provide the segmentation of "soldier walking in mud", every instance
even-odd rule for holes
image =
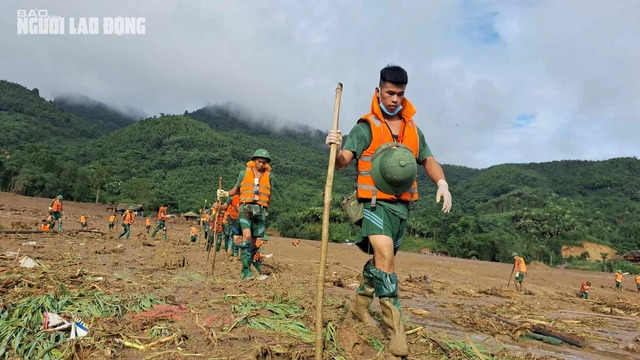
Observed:
[[[615,283],[615,287],[617,291],[621,293],[622,291],[622,285],[623,275],[621,270],[619,269],[617,269],[614,275]]]
[[[241,250],[241,260],[242,264],[241,279],[254,278],[250,268],[257,249],[256,244],[257,237],[265,237],[267,210],[269,206],[273,187],[273,180],[271,176],[271,158],[269,152],[264,149],[258,149],[254,153],[245,170],[241,170],[234,187],[229,192],[221,189],[217,190],[217,197],[222,199],[239,194],[239,221],[242,232],[242,241],[238,246]]]
[[[62,204],[63,196],[59,195],[53,199],[51,204],[49,207],[49,213],[51,217],[51,229],[53,229],[57,220],[58,226],[58,230],[61,231],[63,230],[62,217],[63,206]]]
[[[364,207],[360,234],[357,244],[362,250],[374,256],[363,267],[363,281],[357,290],[352,312],[359,320],[372,325],[376,323],[369,313],[369,306],[374,297],[378,297],[384,320],[390,331],[389,351],[395,356],[408,356],[409,352],[401,316],[401,307],[398,297],[398,280],[395,271],[395,255],[401,245],[410,210],[418,199],[416,176],[418,164],[424,169],[431,180],[437,185],[436,202],[444,199],[442,212],[449,213],[452,201],[443,170],[431,153],[423,134],[413,120],[416,110],[405,95],[408,78],[406,71],[398,66],[389,65],[381,70],[379,84],[372,97],[370,112],[358,120],[341,150],[342,136],[339,130],[330,130],[326,140],[327,145],[337,144],[336,169],[345,169],[355,158],[357,162],[357,175],[356,184],[358,204]]]
[[[152,238],[153,239],[158,231],[162,229],[163,231],[163,239],[167,240],[167,233],[166,224],[168,208],[168,205],[165,203],[160,207],[158,211],[156,225],[157,223],[157,225],[153,232],[151,236]]]
[[[516,276],[514,282],[517,291],[523,292],[523,287],[522,283],[525,277],[527,272],[525,260],[521,257],[514,251],[511,255],[514,259],[514,267],[512,271],[516,271]]]
[[[126,235],[126,239],[128,240],[130,236],[131,226],[134,222],[135,216],[133,211],[134,207],[133,206],[129,206],[124,215],[123,223],[122,224],[123,228],[123,232],[117,237],[120,238],[125,235]]]
[[[109,222],[108,227],[110,233],[113,230],[115,223],[116,216],[115,215],[111,215],[109,218]]]

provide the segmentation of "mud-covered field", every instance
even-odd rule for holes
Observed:
[[[39,358],[114,359],[306,359],[314,357],[314,318],[320,242],[302,240],[296,248],[285,238],[271,236],[263,251],[274,255],[262,265],[267,280],[240,281],[240,261],[223,252],[216,254],[215,271],[211,276],[213,252],[208,257],[202,242],[189,243],[189,223],[179,218],[168,223],[168,240],[152,240],[144,229],[144,218],[137,218],[130,240],[118,239],[121,217],[112,233],[108,232],[106,206],[64,202],[64,232],[43,234],[0,234],[0,291],[3,309],[0,321],[0,359]],[[412,359],[477,359],[481,355],[490,359],[621,359],[640,358],[640,294],[636,293],[633,276],[625,275],[623,293],[615,293],[613,274],[554,269],[539,263],[529,263],[524,294],[507,285],[512,265],[400,252],[396,264]],[[366,257],[356,246],[329,243],[323,312],[325,327],[325,359],[394,359],[386,350],[387,336],[383,328],[368,327],[353,320],[347,310]],[[4,228],[21,227],[33,229],[46,214],[49,200],[0,193],[0,223]],[[88,336],[68,342],[68,332],[39,332],[43,311],[79,315],[89,328]],[[550,329],[582,345],[550,344],[522,336],[540,329]],[[593,287],[589,301],[576,296],[583,280],[591,280]],[[80,215],[87,215],[90,228],[104,233],[78,232]],[[34,268],[20,267],[20,259],[27,255],[41,265]],[[376,302],[372,307],[375,319],[382,319]]]

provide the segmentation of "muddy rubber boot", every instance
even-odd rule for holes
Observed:
[[[236,245],[233,241],[231,245],[232,249],[232,255],[233,257],[237,257],[239,252],[238,249],[239,251],[238,245]]]
[[[63,231],[63,224],[61,220],[59,220],[58,223],[58,229],[59,231]]]
[[[409,355],[409,351],[404,328],[401,317],[401,313],[399,309],[399,302],[397,298],[391,298],[388,297],[384,298],[380,298],[380,305],[383,316],[383,320],[390,329],[390,335],[389,350],[393,355],[398,356],[405,357]],[[397,302],[397,306],[393,304]]]
[[[377,326],[377,322],[370,314],[369,308],[374,296],[375,292],[373,288],[368,286],[365,284],[361,284],[359,288],[356,291],[356,295],[353,303],[351,307],[351,313],[359,320],[368,325],[373,326]]]
[[[241,280],[253,278],[253,275],[251,271],[252,257],[251,245],[249,242],[245,242],[240,244],[241,252],[241,259],[242,265],[241,276]]]
[[[372,326],[377,326],[377,322],[370,315],[369,307],[375,296],[375,290],[373,281],[374,277],[374,267],[371,260],[364,264],[362,276],[363,276],[363,281],[356,290],[356,295],[353,303],[351,307],[351,312],[356,318],[365,323]]]
[[[163,239],[166,240],[167,240],[167,232],[165,227],[163,230]]]

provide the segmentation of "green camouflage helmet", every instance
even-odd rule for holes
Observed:
[[[373,182],[378,189],[383,192],[389,194],[398,195],[410,189],[415,181],[417,174],[417,164],[416,159],[412,151],[406,146],[400,143],[391,142],[383,144],[373,153],[371,166]]]
[[[253,160],[257,158],[263,158],[267,160],[268,163],[269,161],[270,163],[271,159],[270,155],[268,151],[264,149],[259,149],[257,150],[256,150],[251,158],[251,160]]]
[[[510,255],[513,256],[511,257],[518,256],[518,253],[514,252]]]
[[[63,196],[62,195],[58,195],[57,198],[57,199],[62,200],[63,198]]]

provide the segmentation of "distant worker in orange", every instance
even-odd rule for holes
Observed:
[[[198,235],[198,230],[196,226],[192,224],[190,228],[190,239],[192,243],[195,243],[197,239]]]
[[[640,293],[640,274],[638,275],[636,275],[635,280],[636,280],[637,292]]]
[[[63,208],[62,204],[63,196],[59,195],[55,198],[54,198],[49,208],[51,219],[52,217],[51,224],[51,228],[57,220],[58,223],[58,230],[61,231],[63,230],[62,218],[63,216],[62,214]]]
[[[227,223],[229,231],[229,235],[231,240],[231,244],[232,256],[239,256],[239,245],[243,242],[242,233],[239,221],[239,216],[240,196],[241,195],[237,194],[228,198],[222,206],[222,208],[225,208],[228,213]]]
[[[80,218],[81,229],[85,229],[87,226],[87,220],[85,215],[81,215]]]
[[[48,232],[50,229],[50,225],[47,221],[46,219],[43,219],[41,224],[40,227],[40,231]]]
[[[523,287],[522,283],[525,277],[527,272],[525,260],[521,257],[515,252],[511,253],[515,261],[513,270],[516,272],[516,275],[514,283],[518,291],[522,291]]]
[[[586,281],[584,282],[583,282],[581,287],[580,292],[582,298],[587,299],[589,298],[589,291],[591,287],[591,283],[590,281]]]
[[[300,242],[300,240],[299,239],[295,239],[292,241],[292,245],[294,246],[298,246]]]
[[[110,232],[113,230],[115,223],[116,217],[115,215],[111,215],[109,218],[109,223],[108,227]]]
[[[618,292],[622,292],[622,283],[623,275],[621,270],[619,269],[615,272],[614,276],[615,282],[615,286]]]
[[[149,234],[151,227],[152,223],[151,225],[151,220],[150,218],[146,218],[145,224],[145,228],[148,235]]]
[[[152,238],[154,238],[157,232],[161,229],[163,230],[163,239],[167,240],[166,219],[167,219],[168,205],[165,203],[159,208],[156,223],[157,225],[155,229],[152,234]]]
[[[131,226],[134,222],[135,216],[133,210],[133,206],[130,206],[126,211],[124,215],[123,223],[122,224],[123,228],[123,232],[117,237],[120,238],[125,235],[127,240],[129,239],[130,235]]]

